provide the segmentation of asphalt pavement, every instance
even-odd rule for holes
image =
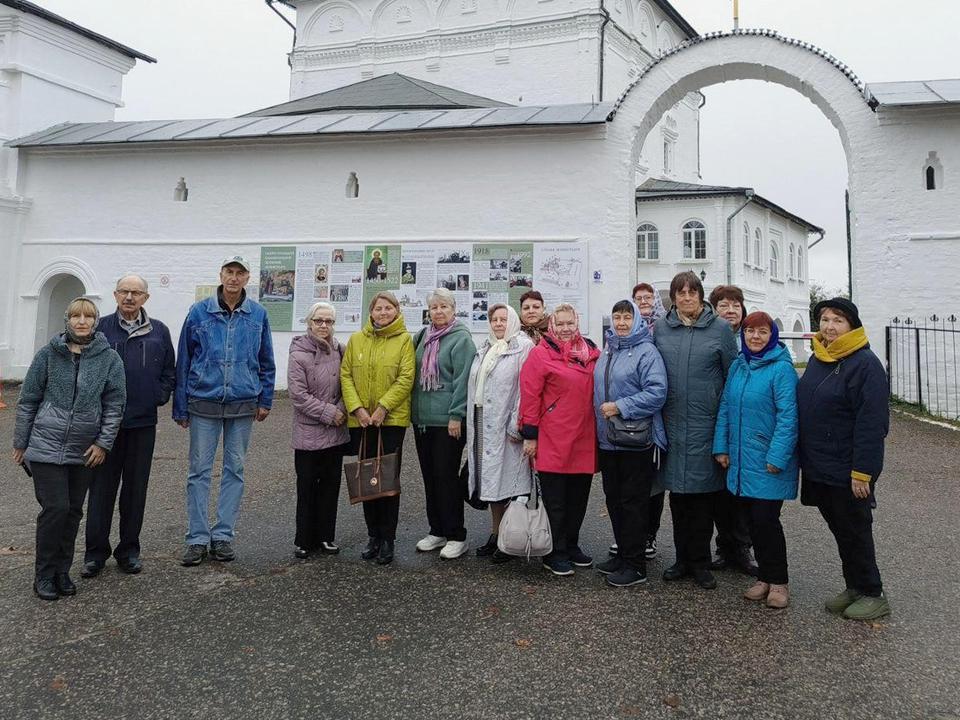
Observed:
[[[423,493],[410,436],[405,451],[396,562],[384,568],[360,560],[366,534],[360,507],[350,507],[343,488],[338,526],[341,555],[298,560],[292,556],[295,497],[290,403],[282,398],[266,422],[256,425],[246,467],[246,489],[236,543],[237,561],[183,569],[178,563],[185,527],[186,434],[167,417],[161,422],[142,538],[144,571],[135,577],[121,574],[112,561],[96,579],[80,580],[83,527],[74,568],[79,595],[48,604],[31,595],[36,504],[31,483],[4,449],[0,467],[0,719],[31,718],[284,718],[809,718],[960,719],[960,526],[959,433],[895,415],[888,443],[875,526],[880,567],[894,614],[869,625],[827,615],[821,603],[843,587],[835,545],[816,511],[790,502],[784,509],[791,577],[791,608],[772,611],[740,598],[750,579],[731,572],[718,573],[719,588],[706,592],[687,582],[664,584],[659,574],[674,559],[668,510],[660,534],[661,556],[649,564],[647,584],[627,589],[608,588],[594,570],[578,570],[574,578],[553,578],[536,562],[514,561],[498,567],[471,554],[450,562],[416,552],[413,545],[426,531]],[[581,545],[601,561],[611,537],[598,476],[595,480]],[[7,389],[0,415],[0,447],[10,448],[16,390]],[[473,548],[487,540],[489,515],[466,508],[469,539]]]

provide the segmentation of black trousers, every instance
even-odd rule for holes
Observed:
[[[874,539],[872,533],[873,514],[871,505],[872,497],[859,499],[854,496],[849,486],[843,487],[829,485],[824,483],[808,482],[807,491],[821,513],[836,541],[841,561],[846,587],[868,596],[879,597],[883,590],[881,578],[876,559]]]
[[[666,493],[665,491],[651,497],[649,501],[648,510],[648,527],[647,532],[648,540],[656,540],[660,527]]]
[[[295,546],[305,550],[317,550],[321,542],[334,542],[343,460],[343,446],[318,450],[295,450],[294,461],[297,478],[297,497]]]
[[[618,547],[618,557],[634,569],[645,569],[645,546],[648,535],[650,493],[654,475],[653,448],[640,452],[621,450],[599,450],[599,462],[607,508]]]
[[[750,536],[752,540],[758,568],[758,579],[769,584],[788,584],[788,568],[785,536],[780,519],[783,501],[742,497],[739,504],[743,514],[748,518]]]
[[[92,478],[93,470],[82,465],[61,465],[34,462],[30,465],[33,476],[36,498],[42,509],[37,518],[35,571],[37,577],[52,578],[57,574],[68,572],[72,564],[76,539],[83,514],[83,503]]]
[[[445,427],[435,427],[415,428],[414,435],[425,490],[427,515],[430,534],[454,541],[466,540],[466,530],[464,524],[464,493],[459,473],[462,455],[466,440],[464,427],[459,439],[451,437]]]
[[[748,517],[749,512],[737,496],[725,489],[716,495],[713,521],[716,527],[717,536],[716,540],[717,554],[732,557],[750,548],[751,544],[751,535]]]
[[[571,551],[579,550],[579,533],[586,513],[593,475],[539,472],[542,500],[547,512],[552,534],[553,552],[547,557],[558,560],[569,560]]]
[[[717,492],[683,494],[670,492],[670,505],[677,562],[685,564],[690,568],[706,568],[710,562],[710,541],[713,527],[712,522]]]
[[[93,471],[87,506],[85,561],[105,562],[111,556],[110,537],[113,516],[119,489],[119,541],[112,554],[120,561],[141,555],[139,537],[142,528],[156,436],[156,426],[140,428],[121,429],[104,463]]]
[[[400,495],[370,501],[362,503],[364,515],[369,537],[381,540],[395,540],[399,516]],[[385,454],[394,453],[398,454],[398,461],[402,460],[402,450],[406,427],[383,426],[379,429],[373,426],[366,428],[350,428],[351,444],[349,454],[356,455],[359,451],[362,435],[366,433],[366,443],[368,447],[377,447],[378,431],[382,432],[383,450]]]

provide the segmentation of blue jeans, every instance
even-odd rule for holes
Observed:
[[[232,541],[243,492],[243,467],[254,420],[253,416],[234,418],[208,418],[190,415],[190,446],[187,494],[188,531],[186,537],[186,545],[205,545],[212,541]],[[223,470],[217,507],[217,523],[211,528],[209,524],[208,510],[212,469],[222,430],[223,437]]]

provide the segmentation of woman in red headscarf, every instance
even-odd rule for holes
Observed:
[[[600,353],[594,343],[580,334],[578,313],[570,304],[560,304],[549,318],[548,332],[532,351],[520,372],[520,420],[525,454],[533,459],[540,478],[543,501],[549,517],[553,539],[553,552],[543,559],[545,567],[556,575],[573,575],[573,566],[590,567],[593,560],[579,548],[579,533],[586,511],[592,478],[597,468],[597,444],[592,402],[593,388],[593,367]]]

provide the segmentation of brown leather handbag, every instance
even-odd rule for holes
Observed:
[[[378,441],[376,458],[366,458],[366,445],[367,431],[363,432],[357,461],[344,463],[344,467],[350,503],[355,504],[386,497],[396,496],[400,494],[399,466],[397,453],[383,454],[382,432],[378,429]]]

